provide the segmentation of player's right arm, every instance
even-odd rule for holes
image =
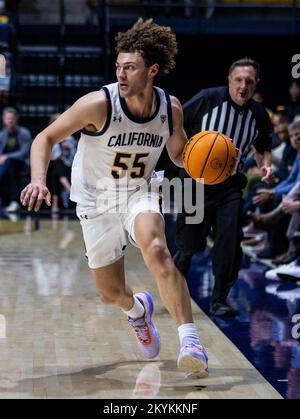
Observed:
[[[21,203],[30,210],[34,207],[35,212],[39,210],[43,200],[50,206],[51,204],[51,198],[50,193],[46,185],[46,177],[53,146],[72,134],[84,128],[89,131],[95,131],[99,130],[105,121],[107,113],[107,102],[106,97],[103,91],[92,92],[82,97],[78,100],[56,120],[45,129],[37,135],[32,144],[30,153],[31,171],[31,182],[25,187],[21,193]]]

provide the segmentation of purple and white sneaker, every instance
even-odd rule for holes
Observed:
[[[177,363],[179,369],[185,372],[185,378],[207,378],[209,375],[208,362],[208,358],[205,349],[198,343],[193,339],[189,338],[185,338],[181,347]]]
[[[151,295],[145,291],[140,292],[135,294],[135,295],[140,301],[143,305],[145,309],[145,313],[143,317],[137,319],[129,318],[128,319],[129,324],[131,325],[134,331],[137,340],[138,346],[143,353],[146,358],[150,359],[154,358],[159,354],[160,348],[160,340],[156,329],[154,324],[152,320],[153,308],[153,301]]]

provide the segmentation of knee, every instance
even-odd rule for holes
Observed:
[[[145,250],[145,260],[146,264],[150,270],[167,270],[169,265],[172,261],[169,251],[166,245],[161,239],[155,238],[150,242]]]

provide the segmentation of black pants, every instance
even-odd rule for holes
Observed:
[[[21,172],[25,169],[26,165],[24,161],[19,159],[13,158],[7,158],[5,162],[0,166],[0,195],[2,191],[6,193],[10,202],[14,201],[18,202],[20,193],[18,182],[19,177]]]
[[[60,181],[61,176],[62,177],[66,177],[71,183],[71,167],[66,166],[63,161],[59,158],[58,159],[50,161],[49,167],[47,175],[47,185],[51,193],[52,194],[56,195],[60,195],[60,194],[64,188],[63,187]]]
[[[204,219],[199,225],[185,224],[185,218],[187,214],[179,214],[177,219],[176,230],[176,240],[179,251],[188,255],[194,253],[203,251],[206,246],[206,239],[212,227],[215,242],[212,251],[212,263],[215,282],[212,298],[212,303],[225,303],[227,296],[237,277],[242,258],[242,250],[240,244],[243,236],[242,227],[242,215],[243,205],[242,190],[246,185],[247,180],[243,174],[237,174],[220,185],[205,186],[204,193]]]

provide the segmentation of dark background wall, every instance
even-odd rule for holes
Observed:
[[[300,52],[300,38],[284,36],[252,36],[241,35],[237,36],[221,35],[211,35],[207,36],[199,35],[177,35],[179,50],[176,67],[169,75],[157,80],[156,84],[168,89],[170,93],[175,95],[183,102],[187,100],[201,88],[223,85],[227,83],[228,70],[231,63],[237,59],[248,56],[259,61],[261,65],[261,82],[259,87],[265,98],[266,105],[272,108],[277,105],[285,103],[288,99],[288,87],[291,80],[292,56]],[[115,57],[113,54],[112,61],[112,80],[114,80],[114,72],[113,68]],[[111,45],[114,45],[113,36]]]

